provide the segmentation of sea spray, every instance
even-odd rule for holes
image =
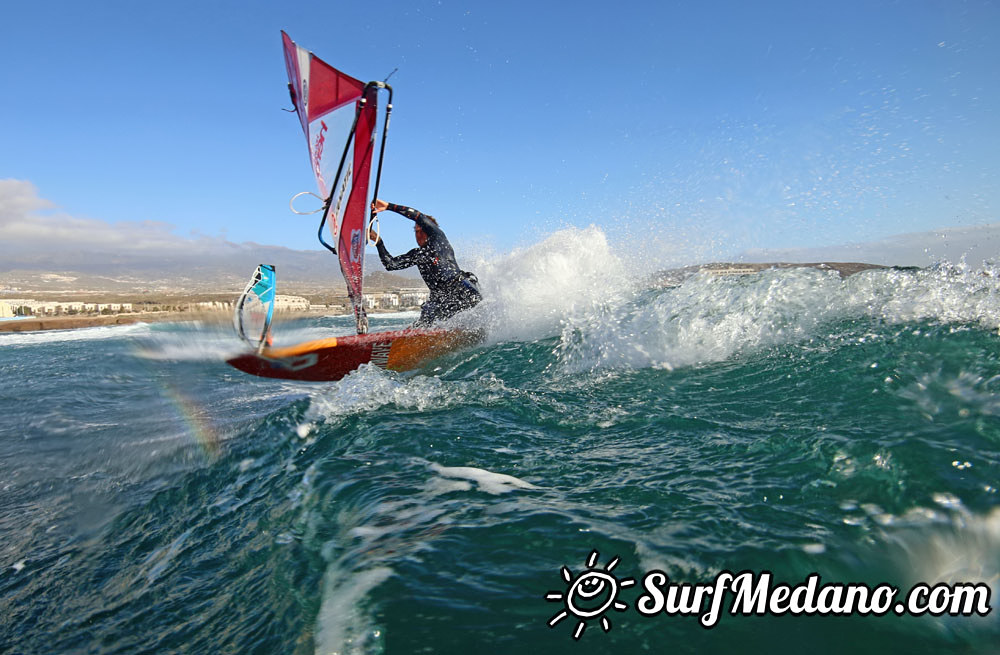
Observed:
[[[558,334],[562,323],[570,317],[588,314],[603,306],[620,304],[632,293],[633,285],[622,262],[612,251],[603,232],[594,226],[583,229],[570,228],[558,231],[540,243],[484,263],[479,276],[483,286],[484,301],[475,310],[488,325],[491,341],[529,341]]]
[[[674,368],[725,360],[740,354],[814,339],[827,340],[835,324],[853,320],[875,320],[894,324],[919,320],[978,324],[990,330],[1000,324],[1000,281],[982,271],[959,271],[949,268],[921,271],[883,269],[869,270],[843,279],[834,271],[803,268],[766,270],[748,275],[716,275],[706,271],[688,278],[678,287],[636,294],[630,302],[616,307],[597,307],[564,318],[558,349],[561,362],[568,372],[602,368]]]

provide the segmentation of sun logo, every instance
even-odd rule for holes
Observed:
[[[561,621],[571,615],[579,619],[572,635],[574,640],[579,640],[587,625],[588,620],[598,618],[605,633],[611,630],[611,623],[605,614],[610,608],[619,611],[627,611],[627,605],[616,600],[620,589],[634,585],[636,580],[629,578],[618,580],[611,572],[620,561],[620,557],[615,557],[602,569],[597,568],[599,553],[594,549],[585,563],[588,568],[575,577],[566,566],[562,567],[561,574],[568,587],[566,594],[554,590],[546,594],[545,599],[551,602],[564,602],[565,608],[553,616],[548,623],[550,628],[554,627]]]

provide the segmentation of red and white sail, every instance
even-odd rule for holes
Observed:
[[[320,196],[330,201],[328,220],[335,248],[359,325],[360,332],[364,312],[362,300],[362,283],[368,209],[370,204],[369,191],[376,122],[377,89],[339,71],[294,43],[286,33],[282,32],[285,60],[294,103],[307,140],[311,165],[316,178]]]

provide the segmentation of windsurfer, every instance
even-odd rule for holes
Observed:
[[[404,269],[416,265],[430,292],[429,298],[421,307],[421,316],[414,325],[423,327],[451,317],[478,304],[482,298],[475,275],[461,270],[457,264],[452,246],[434,218],[411,208],[376,199],[372,206],[375,213],[388,210],[414,221],[414,232],[418,247],[395,258],[387,250],[383,242],[372,229],[369,234],[370,239],[375,242],[382,263],[388,271]]]

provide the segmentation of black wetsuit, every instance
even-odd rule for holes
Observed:
[[[473,274],[463,271],[458,267],[453,250],[445,234],[429,217],[414,209],[389,203],[387,209],[413,220],[427,236],[425,244],[395,258],[386,249],[381,238],[376,244],[382,264],[389,271],[416,266],[430,291],[429,299],[421,306],[421,314],[414,326],[426,326],[436,321],[444,320],[479,303],[482,297],[478,288],[478,281]]]

